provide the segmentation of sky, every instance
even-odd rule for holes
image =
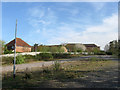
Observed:
[[[93,43],[101,47],[102,51],[103,50],[105,45],[111,41],[113,40],[117,40],[118,38],[118,3],[116,2],[2,2],[2,40],[3,40],[7,43],[12,40],[14,39],[15,28],[16,20],[16,18],[18,22],[17,25],[17,37],[22,39],[28,43],[28,44],[33,45],[36,43],[45,45],[49,45],[65,43],[76,43],[89,44],[93,44]]]

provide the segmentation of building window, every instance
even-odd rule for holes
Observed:
[[[14,49],[14,46],[10,47],[13,49]]]

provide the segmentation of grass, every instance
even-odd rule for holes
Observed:
[[[36,70],[28,70],[27,68],[25,72],[18,72],[16,73],[16,77],[14,80],[12,77],[12,73],[8,73],[3,75],[3,83],[2,81],[3,88],[18,88],[22,87],[20,88],[35,87],[60,87],[64,86],[63,82],[73,81],[73,80],[81,78],[86,76],[86,73],[99,71],[104,69],[105,68],[109,68],[109,67],[117,65],[117,63],[116,61],[106,60],[99,60],[101,61],[95,60],[97,61],[93,60],[88,60],[90,61],[74,61],[66,62],[62,64],[61,64],[58,62],[53,65],[49,67],[36,68]],[[57,70],[55,69],[53,68],[57,68]]]
[[[67,62],[63,63],[63,67],[67,69],[65,70],[67,70],[71,71],[69,70],[74,71],[95,71],[93,70],[97,71],[95,70],[100,70],[108,67],[109,69],[109,66],[114,66],[115,63],[116,65],[116,61],[107,60],[99,61],[95,60],[97,61],[74,61],[66,63]],[[66,64],[67,64],[67,65],[66,66]]]

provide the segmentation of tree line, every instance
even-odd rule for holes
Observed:
[[[115,55],[120,57],[120,40],[115,40],[111,41],[107,44],[106,44],[104,49],[107,54],[111,55]]]

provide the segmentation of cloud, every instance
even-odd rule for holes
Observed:
[[[71,27],[69,24],[69,27],[65,25],[66,26],[58,27],[56,32],[53,33],[57,34],[59,35],[55,36],[54,34],[51,35],[53,35],[48,41],[48,43],[53,44],[57,44],[69,42],[84,43],[94,43],[102,47],[100,48],[103,49],[104,49],[104,47],[108,42],[109,44],[109,41],[116,39],[118,39],[118,31],[117,33],[118,27],[118,18],[117,14],[114,14],[110,17],[105,18],[102,20],[102,24],[101,24],[97,26],[92,26],[88,27],[83,31],[77,31],[75,26],[71,25]]]
[[[88,24],[84,25],[82,21],[81,20],[80,22],[81,18],[77,18],[77,19],[73,17],[71,20],[69,19],[71,22],[60,22],[56,14],[58,12],[53,11],[52,8],[49,7],[45,8],[38,7],[36,8],[32,8],[30,12],[29,23],[33,26],[34,30],[31,31],[30,36],[29,38],[33,38],[36,39],[37,37],[36,43],[37,42],[45,44],[55,44],[68,43],[72,42],[73,43],[94,43],[101,47],[101,49],[104,49],[104,46],[112,40],[118,39],[118,16],[116,13],[111,15],[111,16],[101,19],[102,23],[98,25],[98,23],[96,26],[96,23]],[[63,9],[64,10],[66,10],[73,15],[77,14],[78,13],[77,9],[76,11],[72,10],[70,11],[66,8],[67,9]],[[89,23],[88,17],[86,20],[85,21]],[[32,44],[33,43],[36,41],[33,41],[31,40]],[[33,9],[37,9],[35,10],[33,12]],[[36,36],[34,38],[34,33]],[[101,4],[101,8],[103,7]],[[62,10],[62,7],[61,9]],[[72,12],[73,11],[75,12]]]
[[[69,3],[65,4],[61,4],[65,6],[65,7],[62,7],[57,10],[60,10],[62,13],[62,11],[66,12],[72,16],[74,16],[78,14],[79,13],[79,9],[78,8],[65,8],[66,6],[64,5],[67,5],[67,7],[69,6],[69,7],[73,6],[71,5],[72,3],[69,4]]]
[[[113,32],[117,30],[118,22],[117,23],[118,19],[118,18],[117,14],[113,14],[112,16],[107,18],[103,19],[103,23],[100,25],[96,26],[92,27],[94,26],[87,28],[86,32],[91,33],[89,32],[96,33],[101,33],[99,32],[104,33]]]
[[[96,10],[97,11],[101,10],[105,5],[107,3],[103,2],[94,2],[90,3]]]
[[[30,8],[29,11],[30,15],[34,17],[41,18],[43,17],[45,13],[43,9],[44,8],[35,7],[34,8]]]
[[[35,33],[40,33],[40,29],[39,29],[35,31],[37,32]]]
[[[38,28],[39,30],[40,26],[44,26],[44,27],[48,25],[53,24],[56,22],[57,16],[56,18],[55,13],[51,8],[47,7],[49,8],[42,7],[44,6],[40,6],[38,7],[34,7],[29,9],[28,12],[29,16],[28,20],[29,24],[33,26],[34,28]]]

